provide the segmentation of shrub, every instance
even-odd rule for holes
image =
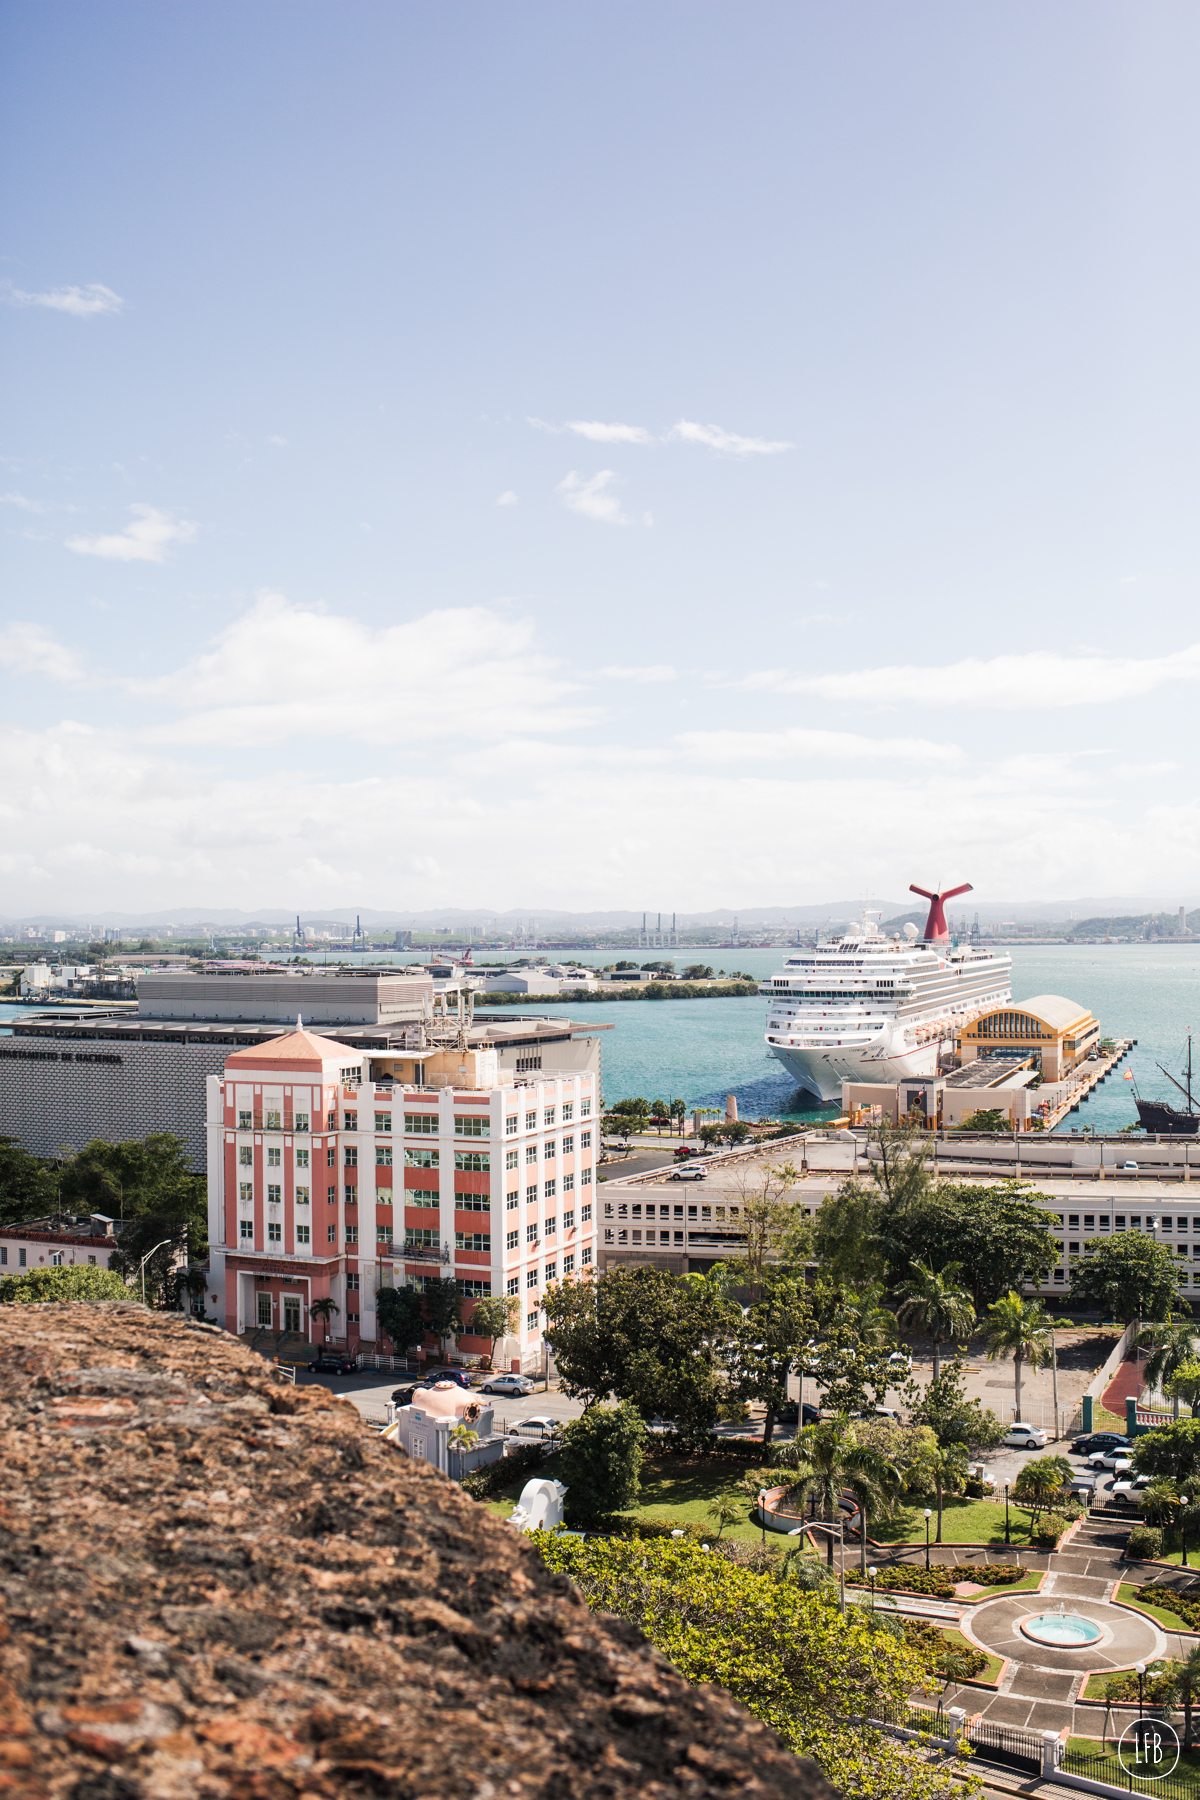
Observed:
[[[56,1302],[134,1301],[136,1297],[116,1272],[89,1265],[37,1268],[22,1275],[9,1275],[0,1280],[0,1303],[30,1304]]]
[[[988,1656],[965,1641],[954,1643],[934,1626],[924,1621],[905,1619],[900,1622],[905,1642],[911,1647],[926,1655],[940,1673],[944,1673],[944,1666],[952,1657],[956,1665],[957,1679],[970,1679],[987,1667]]]
[[[640,1474],[648,1435],[643,1421],[634,1407],[624,1401],[613,1407],[594,1407],[566,1426],[558,1460],[560,1477],[567,1487],[566,1508],[571,1521],[585,1523],[599,1516],[626,1509],[636,1502],[640,1486]]]
[[[476,1500],[488,1499],[511,1484],[515,1477],[527,1471],[531,1473],[543,1462],[544,1453],[541,1444],[527,1444],[510,1451],[507,1455],[464,1477],[461,1483],[462,1490]]]
[[[1194,1629],[1200,1626],[1200,1590],[1195,1588],[1180,1591],[1165,1583],[1156,1581],[1142,1585],[1138,1590],[1138,1598],[1173,1613]]]
[[[1130,1532],[1125,1551],[1126,1557],[1134,1560],[1153,1559],[1161,1555],[1163,1544],[1163,1534],[1161,1529],[1142,1524],[1134,1525]]]
[[[945,1567],[943,1572],[947,1580],[955,1582],[971,1582],[988,1587],[1008,1585],[1021,1579],[1026,1572],[1019,1563],[997,1563],[993,1564],[956,1564]]]
[[[875,1586],[881,1591],[903,1591],[948,1599],[953,1598],[953,1582],[947,1579],[947,1572],[935,1567],[930,1572],[901,1565],[886,1567],[877,1572]],[[846,1586],[868,1586],[868,1579],[856,1571],[847,1571],[845,1576]]]
[[[1143,1681],[1143,1700],[1153,1705],[1160,1705],[1171,1698],[1175,1672],[1180,1665],[1169,1661],[1148,1664]],[[1104,1695],[1108,1703],[1138,1701],[1138,1679],[1135,1670],[1125,1670],[1104,1683]]]
[[[1071,1522],[1061,1513],[1046,1513],[1032,1529],[1032,1540],[1039,1548],[1055,1549]]]

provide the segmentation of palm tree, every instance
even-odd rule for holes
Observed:
[[[921,1466],[932,1478],[935,1489],[937,1522],[935,1543],[942,1544],[944,1497],[946,1490],[957,1491],[966,1473],[968,1461],[968,1447],[960,1442],[947,1445],[938,1445],[921,1459]]]
[[[1180,1700],[1183,1705],[1185,1718],[1184,1749],[1190,1751],[1193,1746],[1193,1707],[1200,1694],[1200,1644],[1192,1649],[1187,1657],[1171,1670],[1170,1698]]]
[[[961,1264],[954,1261],[936,1273],[928,1263],[916,1262],[914,1275],[900,1287],[897,1317],[928,1335],[933,1340],[933,1379],[937,1381],[940,1370],[940,1348],[943,1341],[957,1342],[968,1337],[975,1323],[975,1309],[969,1293],[960,1283]]]
[[[1051,1335],[1048,1320],[1040,1302],[1023,1300],[1017,1292],[1011,1291],[989,1307],[984,1329],[988,1360],[1014,1358],[1015,1422],[1021,1422],[1021,1378],[1025,1362],[1035,1369],[1044,1365],[1051,1355]]]
[[[1137,1338],[1138,1347],[1152,1347],[1152,1353],[1145,1364],[1144,1379],[1149,1389],[1160,1388],[1167,1393],[1168,1385],[1184,1366],[1195,1361],[1200,1340],[1200,1325],[1194,1318],[1174,1320],[1149,1326]],[[1173,1419],[1179,1418],[1180,1393],[1171,1392]]]
[[[340,1308],[328,1297],[323,1297],[311,1303],[309,1308],[310,1318],[319,1318],[323,1319],[324,1329],[323,1342],[327,1344],[328,1340],[328,1327],[331,1314],[336,1314],[340,1312]]]
[[[860,1571],[865,1580],[867,1564],[867,1531],[870,1513],[877,1508],[883,1508],[903,1491],[903,1479],[897,1467],[881,1453],[874,1450],[864,1450],[862,1465],[848,1470],[844,1486],[858,1500],[860,1519]]]
[[[1187,1362],[1182,1364],[1167,1384],[1177,1412],[1179,1400],[1183,1400],[1189,1404],[1193,1418],[1200,1417],[1200,1362]]]
[[[869,1281],[859,1290],[843,1289],[840,1298],[839,1317],[848,1324],[853,1325],[861,1343],[868,1348],[887,1350],[896,1342],[895,1316],[882,1302],[885,1285],[880,1281]]]
[[[900,1479],[890,1464],[876,1451],[859,1443],[851,1421],[843,1416],[803,1429],[792,1441],[780,1448],[777,1461],[796,1470],[795,1484],[811,1502],[813,1519],[820,1513],[832,1521],[838,1516],[843,1492],[853,1487],[862,1507],[862,1495],[867,1495],[869,1505],[892,1491],[891,1483]],[[833,1566],[833,1534],[827,1537],[827,1564]],[[865,1511],[863,1523],[863,1548],[865,1556]]]

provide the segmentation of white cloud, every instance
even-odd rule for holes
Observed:
[[[170,514],[147,505],[135,504],[128,509],[136,516],[122,533],[69,539],[66,547],[80,554],[91,555],[110,560],[163,563],[172,545],[189,543],[194,540],[198,527],[194,522],[174,519]]]
[[[20,307],[41,307],[66,313],[78,317],[87,317],[118,312],[124,304],[123,299],[107,286],[97,283],[84,286],[69,286],[42,292],[28,292],[17,287],[10,281],[2,281],[0,285],[0,295],[12,305]]]
[[[564,503],[569,509],[591,519],[611,524],[622,524],[630,522],[622,512],[618,497],[605,491],[611,483],[618,479],[615,471],[603,470],[588,481],[572,470],[555,489],[563,496]]]
[[[658,440],[644,428],[621,423],[607,423],[596,421],[567,421],[564,428],[591,441],[601,443],[625,443],[648,446]]]
[[[827,730],[792,728],[768,732],[745,732],[733,730],[697,731],[677,735],[672,742],[691,760],[722,763],[751,760],[780,760],[813,758],[894,760],[927,763],[954,764],[963,760],[960,747],[919,738],[872,738],[859,734]]]
[[[286,437],[278,435],[269,435],[266,441],[272,445],[278,447],[287,447],[289,441]]]
[[[706,446],[723,453],[742,457],[752,455],[770,455],[790,450],[796,447],[791,442],[745,437],[713,424],[704,424],[680,419],[668,434],[669,438]]]
[[[0,504],[9,505],[31,513],[40,514],[47,510],[44,505],[16,492],[11,492],[0,495]]]
[[[1069,707],[1117,702],[1143,695],[1168,682],[1200,679],[1200,644],[1164,656],[1145,658],[1068,657],[1048,650],[1004,655],[989,659],[969,658],[941,666],[895,665],[818,675],[803,675],[779,671],[763,671],[746,678],[743,686],[814,695],[830,701],[849,701],[874,705],[965,706],[1013,710]]]
[[[12,669],[18,674],[41,673],[64,683],[78,683],[86,677],[83,662],[78,653],[62,644],[43,628],[31,622],[14,622],[0,631],[0,666]]]
[[[612,665],[601,668],[598,672],[600,676],[610,679],[630,681],[637,683],[657,683],[671,681],[677,679],[677,672],[672,665],[659,664],[659,665],[634,666]]]
[[[498,496],[496,503],[497,506],[508,507],[516,506],[519,502],[519,498],[515,491],[511,490],[507,490]]]

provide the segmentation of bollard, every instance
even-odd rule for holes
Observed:
[[[953,1752],[957,1750],[966,1722],[965,1708],[953,1707],[948,1710],[950,1747]]]
[[[1058,1767],[1060,1748],[1060,1733],[1043,1730],[1042,1775],[1043,1779],[1052,1779]]]

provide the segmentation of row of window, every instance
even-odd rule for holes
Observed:
[[[545,1263],[540,1276],[537,1267],[532,1267],[526,1271],[525,1286],[527,1290],[533,1290],[557,1280],[559,1266],[557,1259]],[[576,1262],[574,1253],[568,1253],[562,1257],[562,1273],[564,1278],[575,1274]],[[518,1274],[507,1279],[506,1290],[511,1297],[521,1292],[521,1279]],[[579,1267],[589,1267],[592,1261],[591,1247],[585,1246],[579,1256]],[[530,1314],[531,1328],[536,1325],[537,1314]]]
[[[1110,1227],[1110,1215],[1082,1214],[1073,1213],[1046,1216],[1056,1218],[1060,1227],[1066,1225],[1068,1229],[1080,1229],[1081,1216],[1083,1231],[1108,1231]],[[1182,1231],[1187,1233],[1196,1221],[1187,1215],[1164,1215],[1150,1214],[1144,1216],[1144,1229],[1149,1232],[1158,1229],[1164,1232]],[[1111,1224],[1116,1231],[1143,1230],[1143,1214],[1112,1215]]]
[[[715,1209],[716,1220],[721,1222],[738,1221],[740,1217],[740,1206],[701,1206],[692,1204],[687,1206],[687,1219],[694,1222],[699,1218],[709,1222]],[[615,1209],[617,1219],[625,1219],[631,1215],[635,1219],[642,1218],[642,1205],[637,1204],[618,1203]],[[672,1206],[662,1203],[658,1208],[658,1216],[665,1221],[672,1216]],[[673,1209],[674,1218],[681,1221],[684,1217],[684,1206],[676,1203]],[[614,1217],[614,1203],[606,1202],[604,1208],[604,1218]],[[652,1204],[645,1207],[645,1215],[649,1220],[656,1217],[656,1208]]]
[[[630,1240],[629,1230],[625,1228],[616,1228],[615,1242],[618,1246],[628,1244]],[[670,1230],[660,1230],[657,1237],[661,1246],[671,1245],[672,1235]],[[614,1228],[606,1227],[604,1231],[604,1240],[606,1244],[614,1244]],[[674,1245],[684,1245],[685,1235],[684,1230],[674,1230]],[[642,1244],[642,1230],[632,1229],[632,1243]],[[655,1232],[647,1228],[644,1241],[649,1245],[655,1243]]]

